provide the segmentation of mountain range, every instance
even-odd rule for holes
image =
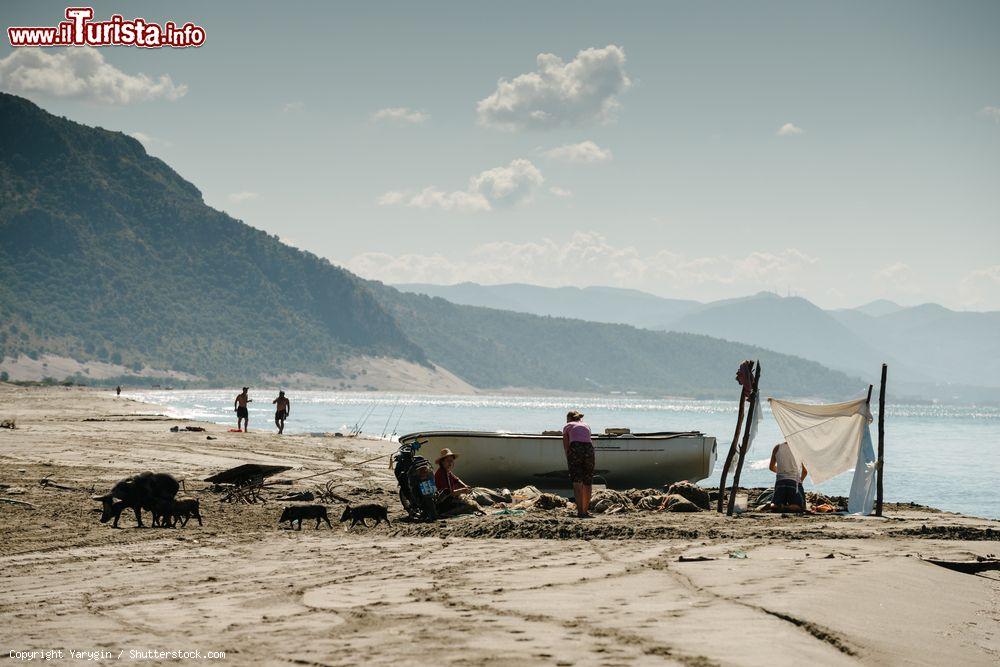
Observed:
[[[824,310],[804,298],[764,292],[748,297],[704,303],[687,300],[668,299],[635,290],[606,287],[554,288],[520,284],[486,285],[463,283],[455,285],[400,284],[397,289],[444,298],[459,304],[509,309],[540,315],[562,316],[571,311],[594,321],[627,323],[657,330],[693,333],[780,350],[855,375],[868,375],[884,361],[893,369],[893,377],[910,393],[923,396],[955,398],[957,392],[968,397],[995,397],[1000,386],[1000,312],[955,311],[932,303],[907,308],[883,299],[852,309]]]
[[[586,322],[587,311],[562,312],[556,317],[456,304],[367,281],[206,205],[199,190],[125,134],[83,125],[50,114],[23,98],[0,93],[0,370],[14,380],[26,368],[80,368],[75,380],[149,382],[159,377],[210,386],[254,381],[325,385],[346,388],[414,388],[414,378],[422,377],[421,389],[497,390],[510,387],[569,392],[635,391],[653,395],[734,396],[738,390],[733,375],[742,358],[761,358],[769,391],[792,396],[840,396],[856,394],[868,382],[799,357],[703,334],[651,330],[652,319],[610,323]],[[666,315],[676,305],[654,297],[646,302]],[[390,366],[392,387],[369,379]]]

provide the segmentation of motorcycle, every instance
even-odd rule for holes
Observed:
[[[400,501],[404,509],[414,521],[435,521],[437,517],[437,510],[435,502],[436,486],[431,462],[418,454],[420,447],[427,443],[417,440],[407,443],[403,443],[392,457],[390,463],[398,483]]]

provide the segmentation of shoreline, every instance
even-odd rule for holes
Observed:
[[[556,510],[448,520],[437,524],[405,524],[394,493],[394,481],[383,459],[278,488],[299,491],[331,479],[351,501],[387,504],[393,525],[367,529],[279,530],[280,501],[254,505],[221,504],[200,479],[239,462],[270,462],[294,466],[280,477],[294,479],[388,454],[395,447],[386,441],[234,432],[204,421],[205,433],[170,433],[169,426],[198,423],[149,414],[162,408],[97,390],[73,388],[23,389],[0,384],[0,419],[15,413],[18,429],[0,429],[0,495],[34,505],[34,509],[0,504],[2,583],[10,649],[56,644],[79,650],[101,643],[124,649],[143,646],[222,650],[239,663],[394,664],[420,662],[451,664],[596,664],[604,662],[699,665],[773,664],[777,645],[785,657],[825,664],[994,664],[1000,655],[1000,573],[960,574],[922,561],[923,556],[964,560],[1000,551],[1000,521],[890,504],[883,519],[748,513],[731,519],[708,512],[689,514],[639,513],[577,521]],[[99,523],[89,495],[145,468],[173,473],[202,504],[206,525],[172,529],[137,529],[130,510],[123,514],[119,531]],[[334,521],[343,505],[334,503],[329,514]],[[442,630],[449,642],[429,641]],[[42,486],[43,478],[69,488]],[[681,556],[711,560],[679,562]]]
[[[568,404],[577,405],[590,414],[592,409],[602,413],[593,424],[618,427],[630,426],[634,432],[697,429],[718,437],[719,459],[724,457],[732,430],[727,413],[735,421],[736,405],[729,401],[689,401],[673,399],[639,399],[635,397],[539,396],[519,396],[509,401],[507,396],[483,394],[473,399],[463,396],[361,392],[340,395],[323,391],[300,391],[295,394],[302,400],[285,433],[303,435],[349,431],[360,415],[353,411],[376,405],[382,421],[373,418],[368,426],[372,437],[379,437],[387,413],[395,413],[399,400],[408,419],[418,415],[423,405],[451,428],[459,430],[497,430],[510,433],[537,432],[552,425],[520,422],[521,408],[534,412],[545,407],[555,415]],[[908,443],[909,456],[918,455],[910,464],[909,477],[897,477],[897,465],[903,461],[893,457],[889,464],[893,471],[887,490],[887,502],[912,503],[985,519],[1000,519],[1000,512],[987,491],[985,470],[994,462],[1000,465],[1000,450],[981,449],[983,466],[967,473],[947,488],[940,487],[927,468],[913,468],[913,463],[925,462],[931,443],[916,431],[920,423],[905,415],[921,409],[903,403],[889,406],[901,414],[898,435],[891,433],[891,443]],[[232,425],[222,397],[240,390],[215,388],[182,392],[126,390],[128,396],[157,403],[169,416],[209,420],[213,423]],[[763,443],[778,442],[766,439],[768,425],[773,424],[766,410],[762,436],[747,460],[743,475],[744,485],[753,488],[773,486],[773,476],[765,472],[770,450]],[[259,401],[251,405],[252,427],[265,432],[272,428],[268,401],[274,388],[256,387],[251,392]],[[818,486],[807,481],[806,490],[828,496],[847,496],[848,489],[842,478]],[[479,417],[478,412],[467,407],[467,400],[489,408],[496,408],[495,416]],[[698,484],[708,489],[718,484],[721,460],[711,475]],[[403,423],[400,433],[417,432],[429,422]],[[963,409],[931,419],[965,418]],[[959,491],[967,481],[975,491],[966,493]],[[659,415],[651,422],[645,418],[647,414]],[[893,454],[903,454],[903,449],[892,449]],[[894,429],[896,416],[889,416]],[[389,415],[394,423],[399,413]]]

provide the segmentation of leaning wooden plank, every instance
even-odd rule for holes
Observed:
[[[929,558],[924,558],[925,561],[945,568],[964,573],[972,574],[976,574],[987,571],[1000,570],[1000,559],[988,559],[969,561],[953,561]]]

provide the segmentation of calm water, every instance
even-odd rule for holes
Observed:
[[[425,430],[458,429],[533,432],[561,427],[567,409],[580,409],[595,432],[611,427],[630,427],[634,432],[699,430],[718,438],[720,458],[727,452],[735,426],[737,407],[735,401],[706,401],[609,397],[436,396],[411,394],[319,392],[291,392],[292,415],[286,426],[287,433],[349,431],[362,420],[364,434],[387,437]],[[913,501],[942,509],[1000,519],[1000,496],[994,483],[1000,471],[1000,409],[969,406],[889,405],[886,414],[885,495],[887,501]],[[239,390],[133,391],[128,396],[164,406],[167,415],[234,425],[233,398]],[[772,445],[783,439],[765,401],[763,418],[741,482],[761,486],[773,484],[773,474],[766,469]],[[250,424],[252,430],[273,429],[273,405],[277,390],[251,391]],[[846,495],[852,478],[849,472],[815,487],[808,478],[805,486],[829,494]],[[713,478],[702,483],[717,484],[722,461],[718,461]]]

